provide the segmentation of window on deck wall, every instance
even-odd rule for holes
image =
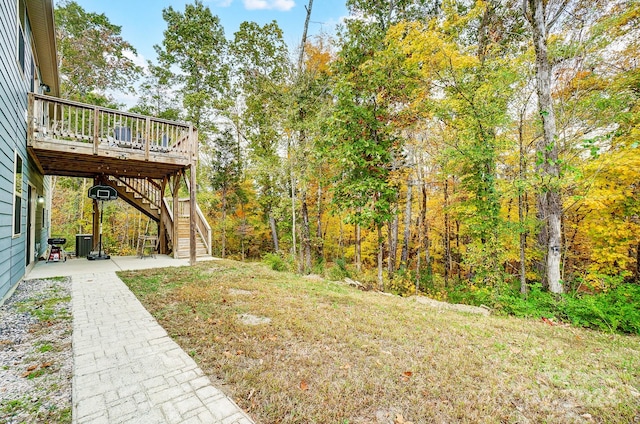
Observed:
[[[18,236],[21,234],[22,220],[22,200],[23,192],[22,188],[23,184],[23,162],[21,156],[15,151],[14,172],[14,198],[13,221],[13,232],[14,236]]]
[[[25,77],[30,80],[31,87],[31,91],[33,91],[33,82],[35,67],[34,61],[31,53],[29,49],[31,33],[24,0],[17,0],[18,10],[17,35],[17,57],[20,68]]]

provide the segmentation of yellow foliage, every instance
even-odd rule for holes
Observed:
[[[403,296],[409,296],[415,294],[415,280],[412,278],[410,273],[405,273],[397,272],[393,277],[387,285],[387,290],[393,293]]]

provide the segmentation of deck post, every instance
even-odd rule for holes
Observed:
[[[190,240],[190,265],[195,265],[196,261],[196,211],[196,166],[195,161],[192,161],[190,168],[190,204],[189,208],[190,224],[190,230],[189,234]]]
[[[179,230],[178,228],[180,219],[179,214],[179,195],[180,175],[179,171],[174,174],[173,187],[173,238],[172,236],[173,244],[173,254],[174,258],[178,259],[179,257],[178,249],[179,245]]]
[[[167,246],[167,229],[165,223],[166,216],[165,216],[168,212],[165,207],[165,192],[168,180],[168,178],[164,177],[161,184],[160,199],[160,218],[158,231],[159,241],[159,253],[166,254],[168,249]]]
[[[191,152],[190,177],[189,191],[190,197],[189,213],[190,219],[190,230],[189,234],[190,238],[190,264],[195,266],[197,253],[196,248],[196,234],[197,230],[196,215],[197,211],[196,206],[196,171],[197,155],[198,139],[197,141],[198,134],[196,129],[191,124],[189,128],[190,148]]]
[[[100,227],[99,216],[99,207],[98,200],[94,199],[92,201],[93,208],[92,223],[92,232],[93,240],[92,251],[98,250],[99,236]],[[94,180],[93,185],[97,185],[100,184],[100,180],[96,177]]]
[[[36,121],[35,114],[35,99],[32,93],[28,93],[28,112],[27,117],[28,115],[27,134],[27,145],[32,147],[34,136],[34,129]]]

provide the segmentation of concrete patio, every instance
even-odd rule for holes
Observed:
[[[37,262],[33,268],[25,277],[25,279],[46,278],[61,276],[70,276],[91,273],[114,272],[129,270],[136,270],[169,267],[189,266],[189,259],[175,259],[171,256],[158,254],[154,257],[124,256],[111,256],[111,258],[106,260],[95,260],[91,261],[84,258],[70,258],[66,261],[52,262],[41,261]],[[198,258],[198,261],[209,260],[216,260],[212,257],[210,258]]]
[[[84,259],[69,259],[65,262],[46,263],[40,261],[24,279],[47,278],[70,275],[72,282],[73,343],[72,424],[129,423],[160,424],[164,423],[239,424],[253,424],[252,420],[228,397],[211,383],[191,357],[177,345],[118,277],[115,271],[188,266],[189,260],[177,260],[165,255],[158,255],[154,258],[114,257],[108,260],[92,261]]]

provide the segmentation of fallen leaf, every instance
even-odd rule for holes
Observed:
[[[300,389],[303,391],[307,391],[309,388],[308,383],[304,380],[303,379],[300,383]]]
[[[53,362],[45,362],[40,365],[41,368],[47,368],[52,366],[53,364]]]
[[[410,377],[414,374],[410,371],[406,371],[402,374],[407,377]]]
[[[28,371],[24,373],[21,376],[21,377],[26,378],[31,374],[31,371]]]
[[[542,321],[547,324],[551,326],[555,325],[555,323],[551,320],[545,317],[542,317]]]
[[[240,356],[241,355],[244,353],[242,350],[237,350],[236,353],[236,355]]]
[[[36,369],[37,367],[38,369],[38,365],[32,365],[28,367],[27,370],[28,371],[32,371]]]

